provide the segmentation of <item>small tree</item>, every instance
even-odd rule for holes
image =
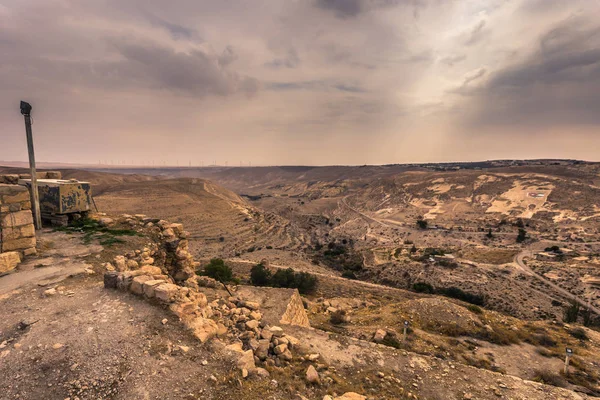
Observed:
[[[427,229],[428,223],[423,217],[419,217],[417,220],[417,224],[418,228],[423,229]]]
[[[410,253],[413,254],[417,252],[417,249],[415,245],[413,244],[410,250]]]
[[[521,243],[525,241],[527,237],[527,234],[525,229],[521,228],[519,228],[517,237],[516,239],[517,243]]]
[[[260,263],[252,267],[251,271],[250,278],[252,285],[259,286],[269,286],[271,283],[272,275],[271,271],[267,268],[261,263]]]
[[[285,269],[279,269],[273,274],[272,281],[273,286],[276,287],[290,288],[295,286],[295,274],[293,268],[289,268]]]
[[[563,316],[563,321],[566,323],[572,323],[576,322],[579,314],[580,309],[580,305],[577,301],[572,301],[570,306],[568,306],[564,309]]]
[[[305,294],[314,292],[317,282],[317,278],[315,275],[305,272],[301,272],[295,275],[295,286],[299,291],[300,293]]]
[[[487,234],[486,235],[487,238],[492,239],[493,237],[492,229],[490,227],[489,230]]]
[[[215,259],[211,259],[209,264],[205,266],[204,270],[204,274],[222,283],[229,282],[233,280],[233,273],[230,267],[226,265],[222,259],[218,258],[213,258]]]

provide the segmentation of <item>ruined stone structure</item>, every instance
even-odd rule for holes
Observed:
[[[27,179],[32,176],[26,174],[0,174],[0,275],[15,269],[25,256],[36,254],[36,243],[35,228],[33,222],[31,199],[29,190],[24,186],[18,184],[20,179]],[[53,171],[36,173],[39,179],[61,179],[61,173]]]
[[[31,204],[29,191],[25,187],[11,184],[0,184],[0,273],[4,273],[12,270],[18,265],[24,256],[31,255],[36,253],[36,240],[31,209]]]

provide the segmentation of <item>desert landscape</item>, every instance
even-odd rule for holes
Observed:
[[[150,221],[167,221],[184,226],[194,271],[200,275],[211,259],[222,258],[238,281],[230,284],[237,296],[249,296],[269,309],[277,293],[253,292],[253,267],[260,263],[273,273],[289,269],[310,274],[318,281],[314,289],[301,294],[307,327],[288,325],[285,333],[311,348],[293,347],[294,351],[307,355],[274,364],[256,359],[257,364],[275,379],[246,378],[216,350],[211,340],[196,350],[216,359],[214,363],[229,378],[219,378],[206,389],[189,389],[204,398],[231,398],[235,390],[244,390],[244,398],[266,393],[285,398],[310,398],[352,391],[371,398],[467,399],[492,398],[582,398],[598,396],[600,282],[599,193],[599,164],[572,161],[545,160],[533,162],[509,162],[348,167],[304,167],[113,169],[61,170],[62,178],[92,182],[96,221],[139,231],[141,236],[107,243],[103,236],[87,238],[76,231],[69,233],[69,241],[82,241],[81,265],[83,272],[66,282],[33,276],[3,289],[2,302],[15,316],[2,327],[3,348],[22,341],[12,329],[23,317],[16,312],[24,300],[35,317],[42,318],[34,305],[40,302],[63,313],[73,295],[98,296],[97,278],[113,270],[118,254],[141,245],[144,240],[162,237]],[[18,268],[38,272],[64,262],[48,256],[59,239],[50,227],[38,239],[38,258]],[[133,324],[140,332],[164,343],[173,335],[186,335],[185,330],[167,333],[161,328]],[[322,357],[316,365],[318,384],[305,381],[309,354]],[[172,368],[203,369],[203,364],[191,367],[168,345]],[[120,309],[131,312],[134,299],[115,297],[109,292],[101,295],[108,302],[126,302]],[[105,386],[85,387],[82,398],[111,394]],[[129,385],[112,375],[115,397],[126,395]],[[211,302],[230,295],[219,289],[200,289]],[[566,347],[573,350],[569,374],[563,371]],[[55,322],[69,339],[73,334],[61,321]],[[90,351],[83,342],[67,350]],[[0,173],[24,173],[17,168],[3,168]],[[178,384],[167,381],[161,390],[172,390]],[[19,393],[18,386],[3,384],[4,389]],[[244,350],[253,345],[240,335]],[[22,357],[13,349],[3,357]],[[22,290],[33,282],[42,289]],[[58,289],[58,298],[44,294]],[[404,338],[404,321],[408,321],[408,335]],[[100,352],[110,358],[113,349]],[[217,342],[232,340],[231,333]],[[230,378],[240,383],[229,387]],[[427,384],[435,379],[440,387]]]

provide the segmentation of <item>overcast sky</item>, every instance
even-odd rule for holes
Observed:
[[[152,164],[227,163],[231,165],[322,164],[370,164],[513,158],[570,158],[600,160],[600,1],[594,0],[217,0],[0,0],[0,160],[27,160],[23,120],[18,109],[19,99],[32,102],[37,156],[39,161]]]

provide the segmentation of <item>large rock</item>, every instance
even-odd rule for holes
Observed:
[[[320,378],[318,373],[315,368],[311,365],[307,368],[306,375],[306,381],[312,384],[320,384]]]
[[[160,280],[150,279],[152,280],[147,280],[143,285],[143,292],[145,296],[149,298],[153,298],[155,295],[155,288],[159,285],[165,283],[165,281],[164,280]]]
[[[174,302],[178,294],[179,287],[175,284],[165,283],[155,288],[155,296],[157,299],[167,303]]]
[[[366,396],[361,395],[354,392],[348,392],[338,397],[333,398],[335,399],[333,400],[366,400]]]
[[[141,276],[136,276],[133,280],[130,287],[130,291],[135,294],[140,295],[141,295],[145,292],[143,287],[145,282],[152,280],[152,277],[151,277],[147,275],[143,275]]]
[[[386,331],[382,329],[378,329],[375,333],[373,339],[373,341],[377,343],[381,343],[385,338],[387,334],[387,332]]]
[[[188,323],[188,327],[192,330],[194,335],[203,343],[216,335],[218,331],[218,327],[214,320],[202,317],[198,317]]]
[[[106,288],[117,289],[119,275],[117,272],[113,271],[109,271],[104,274],[104,287]]]
[[[21,261],[20,253],[14,251],[8,252],[0,253],[0,274],[6,273],[16,268]]]

